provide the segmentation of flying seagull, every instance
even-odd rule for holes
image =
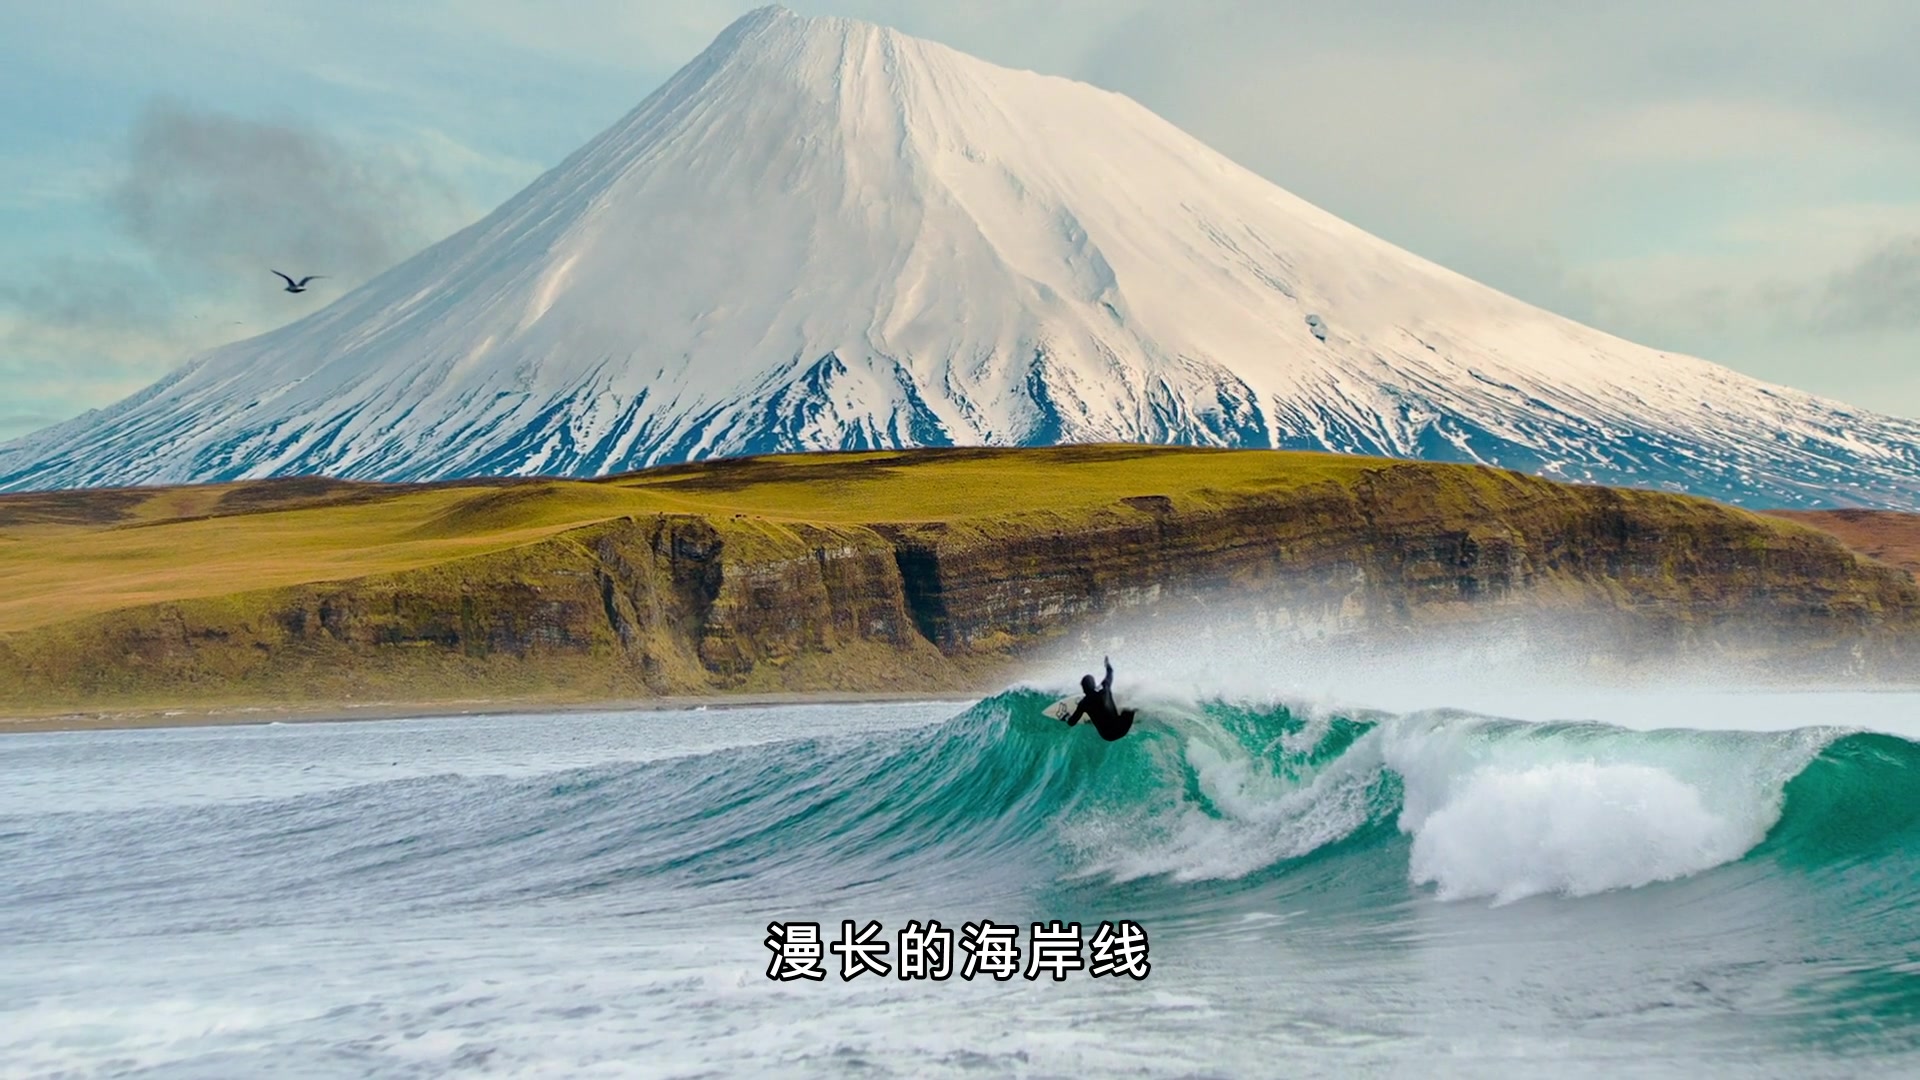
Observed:
[[[291,293],[299,293],[305,291],[307,283],[324,275],[310,275],[301,279],[297,282],[283,273],[273,269],[273,272],[287,282],[287,286],[284,291]]]

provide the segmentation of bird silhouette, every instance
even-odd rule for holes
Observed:
[[[291,293],[299,293],[305,291],[308,282],[325,276],[322,275],[310,275],[301,279],[297,282],[287,275],[277,270],[271,271],[288,283],[284,291]]]

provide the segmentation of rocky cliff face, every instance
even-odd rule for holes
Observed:
[[[1687,649],[1738,653],[1774,669],[1907,677],[1920,629],[1920,589],[1908,574],[1859,556],[1823,532],[1702,501],[1643,492],[1557,485],[1511,474],[1410,464],[1369,470],[1359,479],[1215,501],[1207,511],[1179,510],[1172,495],[1130,495],[1087,517],[821,525],[742,515],[659,514],[607,520],[511,550],[383,576],[129,609],[15,635],[0,647],[0,704],[16,709],[107,707],[117,703],[596,698],[734,691],[983,688],[1007,661],[1090,625],[1126,626],[1192,604],[1283,638],[1404,634],[1554,611],[1620,662]]]
[[[1854,509],[1821,511],[1769,511],[1769,515],[1811,526],[1834,535],[1853,550],[1906,571],[1909,575],[1920,577],[1920,514]]]
[[[1478,484],[1466,473],[1442,483],[1424,469],[1400,468],[1377,471],[1355,486],[1328,484],[1207,514],[1175,514],[1166,499],[1134,498],[1099,525],[1066,533],[1035,529],[993,538],[957,534],[939,526],[886,529],[900,565],[907,603],[920,634],[950,655],[1029,642],[1092,618],[1123,626],[1132,611],[1202,601],[1221,619],[1253,620],[1270,637],[1297,640],[1335,633],[1390,637],[1444,625],[1486,624],[1546,611],[1564,614],[1587,642],[1619,661],[1680,648],[1739,649],[1768,664],[1817,669],[1844,652],[1852,669],[1900,670],[1920,597],[1907,575],[1861,558],[1827,536],[1784,529],[1714,504],[1622,491],[1531,483]]]

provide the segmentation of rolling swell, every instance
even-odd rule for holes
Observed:
[[[809,884],[845,889],[895,881],[973,883],[991,866],[1011,885],[1060,877],[1096,886],[1151,880],[1163,885],[1301,877],[1303,885],[1337,861],[1392,860],[1400,879],[1445,899],[1482,898],[1500,904],[1536,895],[1582,896],[1688,878],[1740,862],[1800,873],[1873,862],[1877,873],[1913,876],[1920,864],[1900,852],[1920,830],[1920,746],[1898,737],[1814,726],[1786,732],[1638,731],[1591,723],[1535,724],[1444,712],[1400,716],[1325,712],[1244,702],[1149,700],[1134,736],[1110,745],[1043,715],[1051,695],[1016,689],[931,729],[842,744],[811,742],[727,752],[666,765],[689,797],[650,801],[634,834],[675,836],[674,847],[628,865],[633,874],[667,874],[692,887],[730,880],[777,891]]]
[[[1398,902],[1424,894],[1500,904],[1536,896],[1584,896],[1682,880],[1712,891],[1759,878],[1808,884],[1826,897],[1844,892],[1879,911],[1905,904],[1920,884],[1920,744],[1891,736],[1815,727],[1775,733],[1628,730],[1594,723],[1533,724],[1448,712],[1401,715],[1323,712],[1277,704],[1144,697],[1136,734],[1113,745],[1043,715],[1052,695],[1014,689],[929,728],[786,741],[524,777],[434,775],[234,804],[0,818],[0,854],[47,867],[0,904],[0,930],[50,935],[108,914],[133,930],[302,920],[316,905],[402,913],[598,896],[670,910],[733,902],[761,910],[879,893],[995,897],[1058,884],[1095,893],[1148,890],[1173,907],[1203,911],[1222,890],[1274,884],[1315,904]],[[1365,880],[1360,899],[1332,885]]]
[[[1785,786],[1786,813],[1756,854],[1791,866],[1836,869],[1898,853],[1920,841],[1920,744],[1890,734],[1854,733],[1834,741]],[[1910,876],[1920,869],[1920,862],[1906,861]]]
[[[1535,724],[1447,712],[1405,715],[1318,712],[1279,704],[1149,699],[1133,736],[1112,745],[1043,715],[1052,695],[1014,689],[935,727],[852,740],[812,740],[721,752],[638,768],[623,778],[617,869],[575,885],[594,888],[634,877],[769,896],[890,886],[983,888],[983,874],[1010,889],[1060,878],[1099,888],[1149,880],[1174,889],[1198,882],[1253,882],[1296,877],[1302,887],[1354,860],[1391,862],[1397,879],[1446,899],[1482,898],[1500,904],[1538,895],[1582,896],[1688,878],[1741,862],[1796,874],[1897,857],[1874,872],[1912,875],[1919,863],[1898,853],[1920,829],[1920,746],[1896,737],[1814,726],[1785,732],[1637,731],[1590,723]]]

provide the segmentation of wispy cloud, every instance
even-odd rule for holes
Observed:
[[[1890,239],[1848,267],[1830,276],[1823,294],[1827,325],[1839,325],[1871,329],[1902,330],[1920,329],[1920,233]]]
[[[434,163],[458,157],[455,149],[427,141],[428,153],[355,144],[295,122],[254,119],[162,101],[147,107],[129,134],[121,162],[94,198],[121,242],[120,252],[41,259],[0,280],[0,374],[10,393],[7,427],[103,404],[151,380],[200,349],[262,331],[311,311],[314,300],[289,305],[272,270],[325,276],[313,291],[318,301],[359,284],[471,219],[475,211]],[[49,371],[61,373],[57,380],[34,376]]]
[[[127,237],[167,276],[189,273],[210,286],[215,279],[233,281],[277,267],[292,273],[322,272],[349,284],[383,270],[435,237],[436,226],[463,216],[458,192],[436,176],[396,155],[358,154],[321,132],[286,123],[265,122],[163,102],[146,110],[133,132],[126,169],[108,200]]]
[[[1910,0],[1618,0],[1598,5],[1522,0],[1066,0],[1041,6],[1012,0],[787,0],[797,12],[877,20],[1004,64],[1080,78],[1130,95],[1266,177],[1390,240],[1514,294],[1611,331],[1885,409],[1920,414],[1920,390],[1888,358],[1920,354],[1911,241],[1920,231],[1920,66],[1911,62],[1920,8]],[[149,110],[121,163],[169,185],[119,195],[114,247],[79,256],[89,278],[132,262],[150,296],[261,321],[276,317],[266,261],[293,258],[348,285],[354,273],[449,229],[451,191],[483,211],[624,112],[759,0],[577,0],[449,0],[266,9],[236,0],[182,0],[163,9],[137,0],[99,0],[111,18],[77,20],[46,4],[0,9],[0,96],[10,65],[136,100],[146,77],[220,106],[297,110],[308,122],[251,120],[197,109]],[[40,319],[97,309],[111,325],[114,289],[95,296],[49,265],[8,294],[37,290]],[[73,206],[75,185],[39,181],[0,162],[0,190],[37,203],[0,218],[0,243],[43,205]],[[95,192],[121,183],[75,123],[73,182]],[[144,76],[113,59],[128,36],[149,43]],[[233,178],[197,168],[202,141]],[[1839,335],[1874,334],[1873,348],[1834,348]],[[372,148],[347,132],[374,134],[387,145]]]
[[[1899,43],[1920,40],[1920,6],[1891,0],[1840,0],[1815,8],[1782,0],[1631,0],[1582,6],[1506,0],[1360,0],[1346,4],[1198,0],[1184,5],[1153,3],[1105,24],[1077,74],[1136,98],[1272,180],[1387,239],[1532,302],[1619,334],[1888,411],[1920,415],[1920,390],[1887,357],[1920,354],[1906,241],[1920,205],[1920,71]],[[1834,334],[1875,334],[1874,348],[1836,348]]]

